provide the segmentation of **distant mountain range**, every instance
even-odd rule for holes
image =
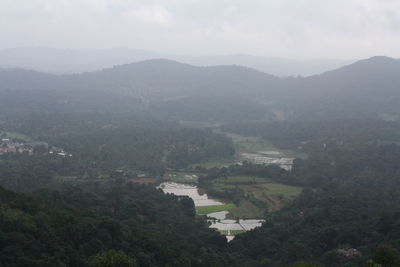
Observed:
[[[278,76],[307,76],[326,72],[354,62],[354,60],[294,60],[271,57],[265,57],[246,55],[231,55],[195,57],[166,54],[126,48],[120,48],[97,50],[79,50],[63,49],[41,48],[16,48],[0,50],[0,67],[7,68],[24,68],[43,72],[58,73],[75,73],[95,71],[116,65],[120,65],[152,59],[168,59],[197,66],[232,65],[238,65],[253,68],[263,72]]]
[[[281,78],[249,68],[238,66],[226,66],[198,67],[169,60],[151,60],[113,67],[99,71],[80,74],[57,75],[17,69],[0,71],[0,110],[25,110],[71,112],[81,111],[122,112],[143,112],[164,116],[170,119],[212,121],[294,119],[315,119],[374,118],[397,119],[400,113],[400,60],[384,57],[373,57],[329,72],[304,78]]]

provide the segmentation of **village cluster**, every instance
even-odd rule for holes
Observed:
[[[52,154],[64,157],[68,156],[72,157],[72,154],[67,154],[63,149],[52,146],[45,142],[28,142],[24,143],[18,142],[8,138],[2,138],[0,144],[0,155],[11,153],[12,154],[24,154],[28,155],[41,154]]]

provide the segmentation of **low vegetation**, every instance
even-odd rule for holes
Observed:
[[[265,204],[269,211],[275,211],[280,209],[286,204],[288,204],[292,201],[298,196],[299,196],[303,189],[302,187],[294,186],[287,185],[278,183],[261,183],[263,184],[245,185],[240,185],[240,188],[244,191],[246,196],[250,198],[254,198],[259,201]]]
[[[228,217],[231,218],[263,218],[267,211],[273,211],[281,209],[286,204],[287,204],[300,194],[303,188],[302,187],[287,185],[280,183],[273,183],[270,179],[252,175],[232,175],[213,179],[206,184],[208,192],[213,195],[229,199],[235,202],[236,206],[235,208],[230,210]]]
[[[19,141],[28,142],[32,142],[33,140],[32,138],[26,135],[19,133],[12,132],[0,131],[0,137],[3,138],[8,138],[13,139]]]
[[[191,184],[197,184],[198,180],[198,175],[200,175],[199,173],[179,172],[174,172],[168,171],[163,175],[163,179],[169,181],[171,181],[176,183]]]
[[[226,230],[219,230],[219,234],[220,233],[223,235],[229,235],[233,236],[244,233],[245,232],[247,231],[243,230],[228,230],[230,231]]]
[[[247,152],[251,151],[264,150],[276,150],[276,148],[271,143],[260,137],[256,136],[251,136],[241,135],[233,133],[226,133],[226,136],[232,139],[233,142],[237,151],[241,151],[241,152],[245,151]]]
[[[230,210],[229,209],[229,213],[226,217],[229,219],[250,219],[265,218],[266,216],[266,207],[260,207],[252,202],[252,201],[246,199],[242,199],[236,207]]]
[[[203,215],[215,212],[226,211],[235,208],[235,205],[233,204],[227,204],[223,205],[218,205],[206,206],[202,206],[196,207],[196,210],[197,214],[202,215]]]

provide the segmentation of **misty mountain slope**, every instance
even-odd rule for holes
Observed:
[[[341,68],[337,70],[299,80],[297,85],[299,89],[292,102],[300,111],[300,113],[306,113],[310,116],[314,116],[353,117],[375,117],[384,112],[393,112],[398,114],[400,111],[400,60],[384,57],[375,57],[368,59],[359,61],[350,65]]]
[[[53,75],[39,72],[21,69],[0,69],[1,90],[35,90],[39,88],[42,90],[47,90],[51,89],[52,85],[57,81],[57,77]]]
[[[159,53],[135,49],[121,48],[86,50],[62,49],[39,47],[23,47],[21,48],[13,48],[0,50],[0,66],[7,68],[22,68],[45,72],[56,73],[77,73],[82,72],[95,71],[115,65],[118,65],[141,61],[153,58],[159,58],[167,56]]]
[[[173,60],[197,66],[238,65],[244,66],[256,69],[263,72],[279,76],[295,76],[300,75],[307,76],[320,73],[338,68],[349,63],[354,62],[354,60],[297,60],[240,54],[209,56],[191,56],[175,55],[128,48],[120,48],[89,50],[60,49],[40,47],[26,47],[0,50],[0,67],[23,68],[46,72],[62,74],[96,71],[112,66],[125,64],[147,60],[161,58]]]
[[[331,60],[327,59],[311,60],[297,60],[281,58],[257,56],[242,54],[238,54],[236,55],[210,56],[196,57],[176,58],[176,60],[194,65],[201,66],[224,65],[240,65],[249,67],[274,75],[284,77],[301,75],[302,76],[308,76],[322,73],[327,71],[337,69],[356,60]]]
[[[97,72],[69,75],[53,75],[21,70],[0,71],[0,92],[5,96],[0,99],[0,108],[5,108],[41,110],[52,109],[59,111],[110,111],[121,112],[142,111],[151,112],[175,119],[204,120],[221,121],[219,120],[274,119],[272,112],[286,114],[277,117],[306,119],[313,118],[325,119],[378,117],[383,111],[400,115],[400,60],[382,57],[374,57],[319,75],[303,78],[279,78],[249,68],[232,66],[197,67],[168,60],[158,59],[118,66]]]
[[[396,91],[395,89],[398,88],[400,79],[399,75],[400,71],[400,60],[386,57],[377,57],[379,56],[368,59],[362,60],[355,63],[348,65],[336,70],[327,72],[322,74],[306,78],[308,80],[319,85],[326,84],[325,90],[322,86],[320,92],[325,92],[329,90],[344,93],[340,90],[345,90],[345,92],[361,90],[363,93],[368,92],[377,91],[380,87],[386,90],[390,89]],[[326,85],[327,80],[330,82]]]
[[[17,111],[57,111],[61,112],[82,111],[122,112],[131,111],[135,111],[141,108],[142,104],[139,99],[132,97],[128,99],[111,91],[97,91],[85,90],[80,82],[66,77],[32,71],[17,69],[10,70],[0,70],[0,110]]]
[[[254,118],[261,119],[272,116],[267,108],[260,105],[254,95],[265,92],[265,84],[275,84],[279,79],[273,76],[247,68],[235,66],[202,67],[196,67],[168,60],[150,60],[142,62],[119,66],[97,72],[69,75],[56,75],[44,74],[32,71],[18,70],[5,71],[0,73],[1,90],[7,97],[0,100],[0,108],[7,109],[73,111],[143,111],[146,106],[148,111],[163,114],[171,112],[173,118],[177,114],[184,115],[185,119],[196,119],[213,118],[213,120],[222,120],[228,118],[232,114],[240,115],[244,119]],[[229,102],[223,97],[230,97]]]
[[[79,86],[86,85],[91,88],[98,90],[109,90],[109,87],[114,87],[114,90],[126,90],[127,88],[130,93],[134,92],[148,94],[148,97],[160,100],[164,97],[171,98],[182,97],[190,95],[222,95],[231,94],[242,95],[253,94],[257,92],[262,92],[266,90],[266,85],[271,85],[278,82],[278,78],[252,69],[236,66],[197,67],[168,60],[158,59],[129,64],[103,70],[99,72],[88,73],[71,76],[72,78],[80,81]]]

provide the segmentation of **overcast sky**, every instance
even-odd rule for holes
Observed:
[[[126,47],[178,54],[197,55],[211,55],[235,53],[241,53],[289,58],[360,58],[378,55],[400,57],[400,0],[0,0],[0,48],[35,46],[42,46],[60,48],[99,48]]]

